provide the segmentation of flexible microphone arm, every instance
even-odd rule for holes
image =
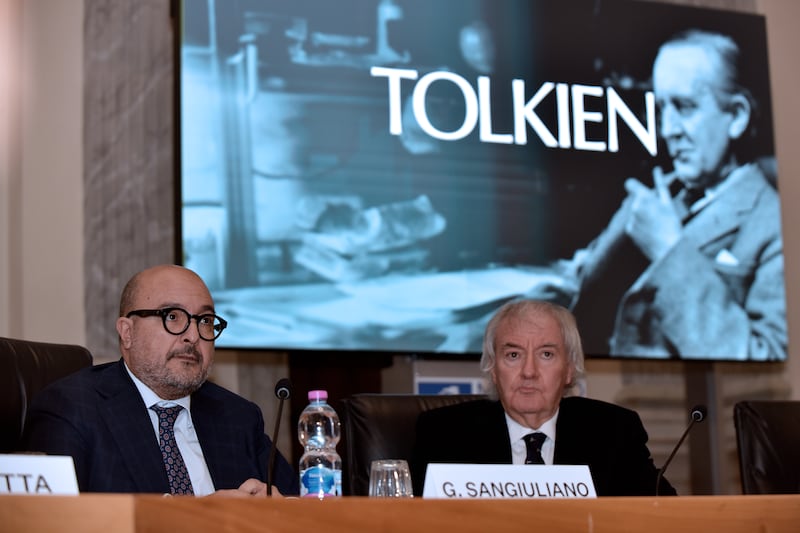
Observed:
[[[267,468],[267,496],[272,496],[272,484],[274,476],[274,472],[277,446],[277,438],[279,430],[284,401],[291,396],[291,384],[288,378],[282,378],[277,383],[275,389],[275,395],[279,400],[279,404],[273,433],[271,446]]]
[[[655,496],[659,495],[660,484],[664,473],[675,455],[695,423],[701,422],[706,418],[707,410],[705,406],[701,405],[695,405],[690,412],[690,422],[683,434],[662,467],[657,474]]]

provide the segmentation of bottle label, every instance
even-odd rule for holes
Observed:
[[[328,497],[341,496],[341,471],[328,468],[324,466],[317,465],[304,470],[300,472],[301,492],[301,497],[312,497],[323,498]]]

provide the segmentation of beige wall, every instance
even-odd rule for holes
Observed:
[[[18,195],[12,184],[19,182],[18,175],[19,141],[18,126],[19,114],[17,110],[19,95],[17,74],[19,70],[20,34],[18,30],[19,9],[18,0],[0,0],[0,336],[11,330],[10,310],[12,265],[9,258],[11,253],[11,228],[16,226],[15,212],[11,210],[11,198]]]
[[[0,0],[0,46],[4,59],[0,64],[0,237],[0,335],[50,341],[83,343],[85,339],[83,268],[82,68],[83,40],[83,0]]]

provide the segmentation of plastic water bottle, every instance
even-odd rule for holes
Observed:
[[[342,496],[342,469],[341,458],[335,449],[340,437],[341,425],[337,413],[327,402],[327,392],[323,390],[313,390],[308,393],[309,404],[301,413],[298,424],[298,437],[305,451],[299,461],[300,493],[302,497],[316,497],[320,498]]]

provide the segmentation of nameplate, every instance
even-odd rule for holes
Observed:
[[[66,456],[0,454],[0,494],[55,495],[78,495],[79,492],[74,464],[72,457]]]
[[[597,498],[589,467],[585,465],[522,465],[448,464],[428,464],[423,493],[424,498],[491,498],[514,499],[564,498]]]

